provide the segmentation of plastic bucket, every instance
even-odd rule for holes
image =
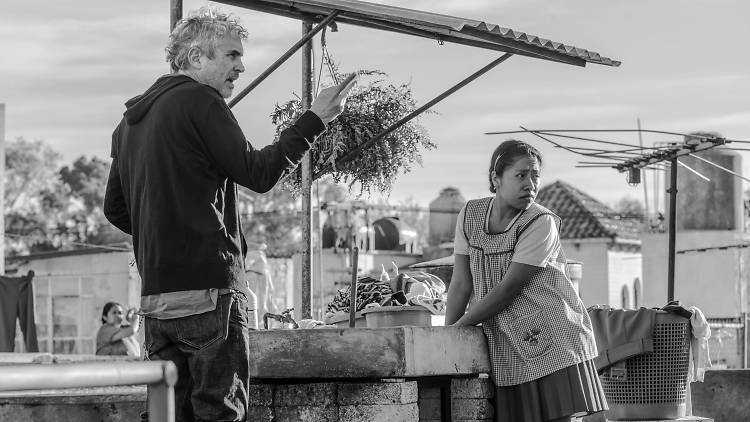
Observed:
[[[408,326],[431,326],[432,313],[419,306],[384,306],[365,309],[361,312],[365,316],[367,328],[393,327]]]

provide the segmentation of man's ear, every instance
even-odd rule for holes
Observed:
[[[203,54],[199,47],[191,47],[187,54],[187,59],[190,66],[199,69],[203,66],[200,60]]]

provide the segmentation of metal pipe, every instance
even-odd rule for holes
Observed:
[[[21,364],[0,366],[0,392],[14,392],[34,390],[78,388],[135,385],[147,384],[149,421],[158,422],[175,422],[174,386],[178,378],[176,366],[170,361],[138,361],[136,362],[100,362],[61,364]]]
[[[350,238],[351,245],[350,248],[352,274],[351,278],[350,291],[349,323],[349,328],[354,328],[356,324],[356,309],[357,287],[358,254],[358,248],[354,246],[355,238],[352,231]]]
[[[308,28],[306,32],[303,32],[303,37],[280,57],[270,66],[258,76],[245,88],[229,101],[228,106],[231,108],[254,89],[296,52],[305,45],[309,44],[309,41],[320,31],[333,21],[340,11],[335,10],[324,19],[313,29],[311,22],[303,21],[303,28]]]
[[[174,389],[172,385],[168,385],[164,383],[148,384],[147,391],[148,402],[147,404],[149,421],[154,422],[168,421],[173,422],[175,419],[175,410]]]
[[[173,386],[177,380],[177,369],[171,361],[137,361],[135,362],[102,362],[59,364],[28,364],[0,365],[0,391],[77,388],[145,384],[165,383]]]
[[[5,104],[0,103],[0,163],[3,163],[0,166],[0,204],[5,204],[5,154]],[[5,275],[5,261],[4,263],[5,251],[4,243],[5,235],[5,226],[4,213],[0,213],[0,239],[3,239],[3,242],[0,242],[0,262],[0,275]]]
[[[170,34],[176,25],[182,18],[183,4],[183,0],[170,0]]]
[[[374,137],[354,148],[336,161],[337,166],[351,159],[364,149],[381,139],[449,96],[512,56],[512,53],[506,53],[455,85],[444,92],[407,115]],[[333,167],[329,163],[316,173],[313,178],[317,179]]]
[[[311,319],[312,291],[312,182],[312,157],[309,151],[303,156],[301,165],[302,179],[301,183],[302,189],[302,209],[303,213],[302,226],[302,235],[303,249],[301,259],[301,314],[303,319]],[[302,91],[301,95],[302,109],[309,109],[312,103],[313,75],[312,42],[310,37],[306,37],[308,41],[304,45],[302,49]],[[311,21],[302,21],[302,34],[313,34]],[[319,28],[326,27],[322,23]]]
[[[668,256],[668,296],[667,301],[670,302],[674,300],[675,264],[676,236],[676,209],[677,187],[677,157],[673,156],[670,160],[670,187],[668,191],[670,200],[669,217],[669,233]]]
[[[746,181],[750,181],[750,178],[745,177],[740,174],[733,171],[703,158],[693,154],[688,154],[692,157],[702,161],[710,165],[726,172],[733,175]]]

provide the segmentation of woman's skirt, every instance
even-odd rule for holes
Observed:
[[[608,408],[604,393],[594,364],[592,360],[564,368],[542,378],[518,385],[497,387],[495,399],[495,421],[532,422],[544,422],[564,418],[579,417],[607,410]]]

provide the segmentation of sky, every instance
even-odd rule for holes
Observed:
[[[677,0],[610,2],[591,0],[544,1],[470,0],[380,0],[381,3],[479,20],[591,50],[622,62],[620,68],[590,64],[583,68],[519,56],[513,57],[436,106],[436,113],[420,119],[438,148],[423,153],[423,165],[398,178],[390,195],[392,203],[410,199],[426,206],[445,186],[457,187],[466,199],[489,195],[486,171],[492,150],[508,136],[487,136],[485,132],[515,130],[522,126],[533,129],[635,129],[639,117],[643,128],[678,132],[715,131],[729,139],[750,140],[750,30],[750,2],[743,0]],[[169,71],[163,55],[169,27],[169,1],[132,0],[126,1],[79,0],[74,2],[29,1],[4,3],[0,17],[0,103],[6,103],[6,140],[21,137],[43,139],[70,162],[81,155],[109,158],[110,134],[121,117],[126,100],[147,88],[156,77]],[[394,85],[409,81],[416,101],[423,104],[497,57],[499,52],[343,25],[327,36],[328,48],[343,70],[378,69],[386,72]],[[563,180],[609,205],[626,196],[642,201],[644,188],[627,186],[625,175],[613,169],[574,168],[584,158],[554,147],[530,134],[517,136],[537,146],[544,155],[542,184]],[[237,93],[301,37],[300,21],[222,5],[220,9],[236,14],[251,34],[245,45],[245,72],[236,85]],[[272,143],[274,129],[269,117],[275,103],[282,103],[301,91],[301,61],[296,55],[233,109],[248,139],[256,148]],[[601,139],[638,144],[637,134],[601,134]],[[644,145],[681,140],[677,138],[644,134]],[[183,0],[185,12],[211,3]],[[741,151],[745,173],[750,169],[750,154]],[[320,51],[316,37],[315,58],[319,66]],[[651,182],[649,198],[655,197]]]

